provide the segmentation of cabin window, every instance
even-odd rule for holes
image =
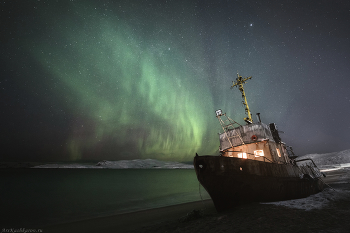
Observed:
[[[255,157],[265,156],[264,155],[264,154],[263,150],[255,150],[254,153]]]
[[[247,159],[247,154],[243,152],[244,153],[238,153],[238,158],[242,158]]]
[[[276,150],[279,158],[280,157],[281,157],[280,151],[277,147]]]

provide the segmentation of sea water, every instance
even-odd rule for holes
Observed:
[[[200,188],[194,169],[12,169],[0,170],[1,213],[0,226],[17,227],[42,226],[85,219],[160,207],[196,201],[210,198],[202,186]]]

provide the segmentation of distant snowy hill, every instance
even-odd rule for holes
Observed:
[[[106,160],[98,162],[96,165],[78,164],[48,164],[36,166],[33,168],[79,168],[100,169],[106,168],[109,169],[194,169],[193,165],[186,164],[177,162],[169,162],[161,161],[153,159],[146,159],[144,160],[138,159],[134,160],[130,160],[110,161],[106,161]]]
[[[48,164],[36,166],[33,168],[90,168],[90,169],[94,168],[125,169],[194,169],[193,165],[186,164],[177,162],[169,162],[161,161],[153,159],[146,159],[144,160],[138,159],[134,160],[130,160],[110,161],[101,161],[94,165],[89,164]],[[344,151],[322,154],[310,154],[303,156],[298,157],[297,160],[309,158],[313,159],[317,166],[321,168],[325,168],[331,166],[342,164],[350,164],[350,149]]]
[[[96,166],[98,166],[108,168],[126,169],[127,168],[156,168],[175,169],[194,169],[193,165],[186,164],[177,162],[169,162],[161,161],[153,159],[146,159],[144,160],[138,159],[136,160],[130,160],[110,161],[102,161],[96,164]]]
[[[308,155],[298,157],[297,160],[299,160],[309,158],[313,160],[316,164],[317,166],[330,165],[343,164],[350,163],[350,149],[348,150],[341,151],[339,152],[335,152],[323,154],[306,154]]]

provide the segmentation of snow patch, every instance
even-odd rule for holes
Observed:
[[[350,196],[350,191],[338,189],[330,189],[328,188],[323,190],[323,191],[316,194],[310,196],[306,198],[289,200],[287,201],[272,202],[260,203],[263,204],[271,204],[279,206],[282,206],[290,208],[303,209],[307,211],[309,211],[315,209],[322,209],[332,201],[340,200],[349,198]]]

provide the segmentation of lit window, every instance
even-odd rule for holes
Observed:
[[[255,150],[254,153],[255,157],[264,156],[264,154],[263,150]]]
[[[238,153],[238,158],[242,158],[247,159],[247,154],[243,152],[244,153]]]
[[[277,147],[276,150],[279,158],[280,157],[281,157],[280,151]]]

